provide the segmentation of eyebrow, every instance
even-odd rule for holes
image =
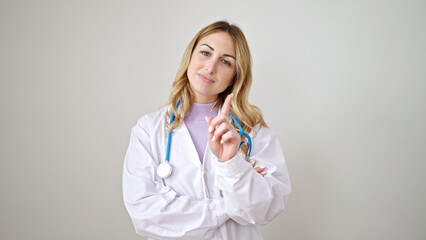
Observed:
[[[206,46],[212,50],[213,52],[214,50],[214,48],[207,44],[202,44],[199,46]],[[235,61],[235,57],[229,54],[225,54],[222,56],[225,56],[233,58]]]

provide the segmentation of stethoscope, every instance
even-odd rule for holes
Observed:
[[[170,159],[170,152],[172,133],[172,129],[170,129],[168,135],[166,156],[165,158],[165,162],[161,163],[157,168],[157,175],[163,179],[169,177],[172,173],[172,165],[169,163]],[[243,141],[240,143],[239,147],[240,149],[243,144],[248,144],[249,146],[249,150],[247,156],[248,157],[249,157],[251,153],[252,143],[251,137],[245,132],[236,118],[232,113],[229,113],[235,123],[239,129],[239,133],[240,137],[242,135],[246,137],[247,141],[247,142]],[[173,123],[175,117],[174,112],[172,112],[169,125]],[[178,100],[176,107],[180,104],[180,100]]]

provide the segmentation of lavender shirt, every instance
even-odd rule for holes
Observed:
[[[207,129],[207,124],[205,118],[207,116],[216,117],[218,112],[217,108],[213,113],[211,109],[214,105],[214,103],[205,104],[193,103],[192,102],[192,106],[188,113],[185,116],[184,120],[193,142],[196,149],[201,162],[202,163],[205,150],[207,143],[208,133]]]

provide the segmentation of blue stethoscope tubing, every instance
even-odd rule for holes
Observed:
[[[244,131],[238,120],[236,118],[231,112],[230,115],[235,123],[239,129],[240,130],[239,133],[240,137],[242,135],[246,137],[248,142],[249,148],[248,155],[246,156],[250,157],[251,152],[252,142],[251,137],[245,132]],[[242,145],[246,143],[247,142],[242,141],[239,146],[240,149]]]
[[[157,175],[161,177],[162,178],[166,178],[170,176],[172,171],[172,168],[169,162],[170,160],[170,153],[172,134],[172,129],[170,129],[168,134],[167,147],[165,161],[158,166],[157,171]],[[242,141],[239,146],[240,149],[243,144],[244,144],[248,143],[249,147],[249,149],[247,157],[250,157],[252,146],[252,141],[250,136],[245,132],[244,131],[242,127],[236,118],[231,112],[230,115],[235,123],[239,129],[239,136],[243,135],[247,138],[247,142]],[[169,125],[173,123],[175,117],[174,112],[172,112]],[[176,105],[177,108],[180,103],[180,99],[179,99]]]
[[[169,162],[170,154],[170,150],[172,134],[172,129],[169,130],[168,138],[167,149],[165,161],[168,162]],[[173,110],[170,118],[170,122],[169,125],[171,125],[173,123],[175,116]],[[180,98],[177,103],[176,108],[180,103]]]

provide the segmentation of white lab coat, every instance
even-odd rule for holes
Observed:
[[[173,131],[170,158],[170,163],[173,167],[172,175],[164,180],[156,175],[157,166],[165,160],[167,142],[166,115],[167,107],[159,111],[143,116],[132,129],[129,146],[125,158],[123,170],[123,193],[125,205],[138,234],[154,239],[183,239],[187,240],[196,239],[243,239],[247,240],[262,239],[261,233],[256,225],[264,225],[271,221],[284,209],[291,190],[289,177],[284,157],[277,137],[269,128],[257,127],[250,134],[252,138],[252,150],[250,160],[255,160],[258,166],[266,166],[267,175],[263,177],[253,169],[251,165],[240,152],[232,159],[226,162],[219,163],[207,144],[202,164],[200,161],[188,130],[184,123]]]

